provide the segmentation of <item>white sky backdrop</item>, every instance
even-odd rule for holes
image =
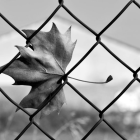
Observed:
[[[132,74],[124,67],[120,65],[120,63],[115,60],[112,56],[99,45],[95,48],[95,49],[80,66],[77,67],[71,74],[73,77],[87,80],[96,81],[105,81],[108,76],[111,75],[114,77],[113,83],[124,81],[128,80],[128,79],[132,78]],[[77,42],[72,59],[72,60],[67,70],[75,64],[90,48],[95,42],[95,36],[75,24],[71,23],[65,21],[65,22],[58,18],[55,18],[48,23],[42,30],[47,31],[51,30],[52,22],[55,22],[59,29],[61,33],[64,33],[72,24],[72,39],[73,43],[76,39],[78,41]],[[13,58],[16,54],[18,52],[16,47],[13,46],[18,45],[26,46],[25,45],[25,39],[15,32],[11,32],[10,34],[3,36],[1,36],[0,41],[0,54],[1,58],[0,61],[0,65],[4,65],[5,63],[9,62],[11,58]],[[128,46],[106,37],[103,37],[102,39],[104,43],[122,59],[127,63],[134,69],[136,69],[139,67],[139,63],[140,57],[139,52],[134,49],[132,49]],[[2,84],[6,84],[8,82],[6,81],[13,82],[6,76],[5,78],[2,74],[0,80],[1,85]],[[40,24],[41,23],[37,23],[30,26],[24,28],[28,29],[36,29]],[[82,84],[82,83],[74,81],[78,84]]]
[[[122,59],[134,69],[138,69],[140,60],[139,50],[140,18],[138,18],[140,15],[140,11],[133,3],[112,27],[105,32],[105,34],[120,41],[125,42],[123,43],[110,39],[106,37],[102,37],[103,42],[112,50]],[[110,83],[105,86],[111,86],[122,83],[122,84],[127,83],[132,79],[132,74],[111,56],[99,45],[77,69],[73,72],[71,74],[72,77],[93,81],[103,81],[111,74],[115,80]],[[1,0],[0,5],[1,13],[5,15],[13,24],[19,28],[26,28],[37,29],[46,18],[51,14],[54,9],[58,5],[57,0],[44,0],[40,1],[28,0],[21,1],[17,0]],[[98,32],[101,31],[124,6],[129,0],[105,0],[87,0],[85,5],[85,0],[75,0],[74,2],[71,0],[65,0],[65,5],[73,12],[83,21],[93,29]],[[71,24],[72,26],[72,41],[78,40],[74,53],[73,58],[68,68],[72,67],[87,51],[95,42],[95,38],[93,35],[77,24],[63,9],[62,9],[56,14],[64,18],[62,21],[56,17],[53,20],[57,25],[60,31],[60,32],[64,33]],[[0,18],[0,66],[6,63],[19,51],[13,46],[18,45],[25,46],[25,40]],[[130,96],[128,98],[126,97],[120,101],[120,105],[125,99],[128,106],[130,102],[133,102],[133,104],[137,109],[139,102],[138,98]],[[7,76],[0,74],[0,85],[11,84],[13,83],[13,80]],[[139,94],[139,88],[133,88],[127,93],[134,93]],[[49,31],[52,25],[52,21],[50,21],[43,30]],[[84,83],[77,82],[72,80],[73,83],[77,85],[84,85]],[[65,18],[71,21],[69,22],[64,22]],[[27,25],[31,25],[32,22],[32,26],[25,26]],[[136,1],[140,3],[140,0]],[[37,23],[36,21],[42,21]],[[6,33],[10,34],[2,35]],[[130,106],[126,107],[130,109]]]
[[[98,32],[99,32],[117,15],[120,11],[130,0],[64,0],[64,4],[79,18],[94,30]],[[0,0],[0,12],[10,20],[16,27],[20,28],[26,25],[29,25],[37,21],[44,21],[53,11],[58,5],[58,0],[40,0],[42,1],[36,0]],[[139,38],[140,34],[140,27],[139,29],[140,21],[140,10],[135,4],[131,4],[131,5],[117,21],[103,34],[105,34],[109,36],[118,40],[120,40],[133,46],[134,47],[139,47],[140,42]],[[0,18],[0,35],[8,32],[14,30],[10,27]],[[70,20],[77,23],[62,7],[57,13],[57,15]],[[140,0],[135,0],[139,3],[140,3]]]
[[[82,64],[75,69],[71,74],[70,76],[81,79],[85,80],[94,81],[105,81],[108,76],[112,75],[114,79],[109,83],[105,85],[109,87],[126,83],[127,84],[132,78],[132,73],[124,67],[115,59],[99,45],[98,45]],[[77,38],[77,43],[74,52],[71,63],[69,65],[67,70],[73,66],[90,48],[95,42],[95,37],[90,33],[89,32],[73,23],[67,21],[60,18],[54,17],[43,29],[44,31],[48,31],[51,29],[52,23],[53,22],[55,22],[61,33],[64,33],[72,24],[72,41],[75,41]],[[109,48],[129,65],[134,69],[137,69],[139,66],[140,58],[139,51],[117,41],[111,39],[107,37],[103,37],[102,40]],[[2,65],[8,62],[19,51],[16,50],[18,49],[13,46],[17,45],[21,45],[25,46],[25,39],[15,32],[11,32],[11,33],[0,37],[0,65]],[[121,110],[123,107],[122,103],[123,105],[125,102],[124,109],[124,110],[128,109],[135,109],[135,110],[139,109],[140,104],[138,107],[139,101],[138,94],[140,90],[138,90],[139,88],[137,87],[127,92],[131,94],[132,95],[120,99],[117,103],[121,105]],[[2,87],[6,85],[10,85],[14,82],[12,78],[1,73],[0,78],[0,84]],[[80,107],[81,104],[81,100],[78,104],[78,97],[73,98],[72,94],[67,94],[66,98],[75,105]],[[36,29],[40,24],[40,22],[24,28],[22,29]],[[81,86],[85,86],[85,83],[78,82],[73,80],[69,80],[75,85]],[[14,93],[11,97],[14,98],[15,94],[17,98],[21,98],[25,96],[25,93],[21,95],[21,93],[16,94],[15,92]],[[86,94],[88,95],[91,100],[95,100],[94,95],[91,99],[91,95]],[[135,92],[137,97],[131,97],[134,96],[130,93],[134,93]],[[89,107],[86,103],[83,108],[87,108]],[[115,93],[114,93],[110,96],[113,97]],[[130,105],[129,102],[133,103],[133,105]],[[18,87],[22,89],[24,87]],[[26,89],[25,91],[27,90],[28,91],[30,89]],[[119,90],[118,93],[120,92]]]

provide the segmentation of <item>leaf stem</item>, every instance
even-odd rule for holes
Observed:
[[[78,81],[87,83],[100,84],[104,84],[109,82],[114,79],[113,78],[111,75],[107,77],[109,78],[106,79],[106,81],[102,82],[95,82],[83,80],[75,78],[68,76],[68,78],[73,79]]]
[[[68,77],[68,78],[82,82],[96,84],[103,84],[108,83],[113,80],[113,78],[110,74],[107,79],[105,80],[107,81],[102,82],[98,82],[88,81],[76,78],[69,76]],[[58,74],[52,73],[48,73],[46,74],[57,75],[62,76],[58,81],[59,84],[59,80],[65,78],[64,77],[65,75]],[[63,77],[63,78],[62,78],[62,77]]]

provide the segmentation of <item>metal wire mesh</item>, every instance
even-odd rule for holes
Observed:
[[[138,72],[140,71],[140,67],[136,70],[134,70],[128,65],[123,61],[104,44],[101,39],[102,34],[120,17],[131,4],[133,4],[137,7],[140,8],[140,4],[136,1],[134,0],[130,0],[118,14],[98,33],[93,30],[84,23],[69,10],[64,4],[64,0],[59,0],[58,3],[59,3],[55,10],[52,13],[40,27],[28,38],[17,28],[1,13],[0,12],[0,17],[6,22],[24,38],[26,39],[26,44],[28,44],[24,47],[27,47],[32,44],[30,44],[30,40],[47,24],[54,15],[58,12],[60,8],[62,8],[68,13],[77,21],[93,34],[95,37],[96,35],[96,42],[82,58],[68,71],[65,75],[60,78],[60,80],[63,80],[63,84],[60,85],[54,92],[49,99],[44,100],[44,101],[33,114],[31,114],[20,106],[6,94],[6,93],[1,87],[0,89],[1,93],[12,103],[17,107],[20,109],[29,116],[29,122],[28,124],[20,133],[15,139],[16,140],[18,140],[26,131],[31,125],[34,125],[50,139],[53,140],[55,140],[51,135],[46,132],[34,121],[34,117],[50,102],[61,89],[63,87],[67,84],[70,87],[93,108],[98,111],[99,115],[99,121],[94,125],[93,126],[81,140],[85,140],[99,125],[103,122],[109,126],[118,136],[124,140],[126,140],[126,138],[119,132],[115,130],[113,126],[111,126],[109,122],[104,118],[104,113],[121,97],[135,81],[138,81],[140,84],[140,80],[138,77]],[[133,74],[133,78],[123,90],[119,93],[117,97],[110,102],[102,111],[89,100],[79,91],[67,80],[68,76],[71,72],[75,70],[76,67],[85,60],[88,55],[94,50],[94,48],[98,46],[99,44],[110,54]],[[20,54],[19,52],[7,65],[0,70],[0,74],[7,68],[9,67],[11,63],[13,63]]]

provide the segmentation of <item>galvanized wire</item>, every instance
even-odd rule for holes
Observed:
[[[5,96],[5,98],[19,109],[29,116],[29,122],[28,124],[14,140],[18,140],[27,130],[32,124],[35,126],[51,140],[55,140],[52,136],[45,131],[34,121],[34,117],[54,98],[57,94],[66,84],[72,89],[84,100],[99,113],[99,121],[94,124],[93,125],[93,126],[85,135],[81,140],[85,140],[99,125],[103,122],[113,130],[118,136],[124,140],[128,140],[123,136],[122,136],[121,132],[116,131],[114,127],[105,119],[104,114],[123,94],[127,91],[129,87],[131,87],[134,82],[136,81],[140,82],[140,80],[138,77],[138,72],[140,71],[140,67],[136,70],[134,70],[113,52],[101,41],[101,37],[104,32],[110,28],[115,21],[128,9],[131,4],[135,4],[138,8],[140,8],[140,4],[135,0],[129,0],[127,4],[124,7],[99,33],[97,33],[83,22],[73,13],[64,5],[64,0],[58,0],[58,5],[56,8],[52,13],[44,22],[31,36],[27,38],[23,32],[21,31],[14,25],[1,13],[0,12],[0,17],[16,31],[25,39],[26,39],[26,46],[24,47],[31,47],[30,40],[44,27],[59,10],[61,7],[78,22],[89,31],[96,37],[96,41],[93,45],[89,50],[65,75],[60,78],[58,82],[64,81],[63,82],[48,98],[47,97],[44,101],[33,114],[30,114],[27,110],[23,108],[10,98],[2,88],[0,88],[0,92]],[[132,73],[133,77],[133,78],[128,84],[120,93],[117,97],[112,100],[103,110],[101,110],[88,99],[77,89],[68,81],[69,75],[69,74],[77,68],[86,58],[99,44],[110,54],[128,70]],[[20,55],[20,53],[18,53],[15,57],[0,70],[0,74],[14,62]],[[111,78],[113,77],[109,77],[108,81],[113,79]],[[88,83],[92,83],[94,82],[90,82]],[[79,80],[82,81],[84,80]]]

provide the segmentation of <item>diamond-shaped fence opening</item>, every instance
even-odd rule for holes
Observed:
[[[140,8],[140,6],[138,2],[134,0],[130,0],[118,14],[98,33],[93,30],[72,13],[65,5],[64,0],[60,0],[58,1],[58,5],[56,8],[52,13],[36,31],[28,38],[17,28],[1,13],[0,12],[0,17],[6,22],[16,31],[24,38],[26,39],[26,46],[24,47],[28,47],[31,45],[30,40],[45,26],[58,11],[62,8],[78,22],[89,31],[96,37],[96,41],[86,54],[64,75],[60,78],[60,82],[61,80],[63,81],[61,85],[56,89],[50,97],[49,99],[47,98],[38,108],[33,114],[30,113],[19,105],[7,95],[5,91],[1,88],[0,89],[1,93],[14,105],[24,112],[26,114],[29,116],[29,122],[27,125],[14,140],[18,140],[27,130],[29,128],[33,125],[41,131],[48,139],[55,140],[51,135],[41,128],[38,124],[34,119],[35,116],[50,102],[65,85],[67,85],[77,94],[84,100],[99,113],[99,117],[98,120],[91,128],[83,137],[81,140],[83,140],[87,139],[90,134],[103,122],[117,134],[121,139],[126,140],[126,139],[121,133],[121,132],[115,130],[114,126],[113,126],[105,119],[104,114],[119,98],[123,95],[132,84],[136,81],[140,82],[140,80],[138,77],[138,72],[140,71],[140,67],[136,70],[134,70],[117,56],[115,53],[110,50],[102,40],[101,38],[103,33],[119,18],[131,4],[133,4],[138,8]],[[88,99],[76,88],[68,81],[68,77],[70,73],[76,69],[80,63],[82,63],[91,52],[94,51],[94,48],[98,47],[99,44],[110,54],[133,74],[133,78],[124,89],[122,89],[120,93],[102,110],[101,110]],[[18,53],[13,59],[0,70],[0,74],[1,73],[13,63],[20,55],[20,53]],[[108,81],[112,80],[112,77],[109,77]]]

